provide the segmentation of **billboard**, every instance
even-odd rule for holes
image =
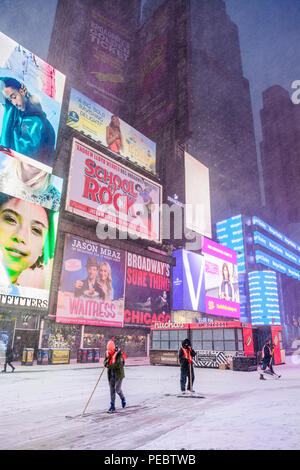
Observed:
[[[33,160],[6,149],[0,148],[0,304],[9,306],[28,307],[34,307],[38,309],[47,309],[52,272],[61,194],[62,188],[62,179],[55,176],[43,169]]]
[[[205,312],[206,307],[205,300],[205,278],[204,273],[205,265],[203,256],[186,250],[175,250],[172,255],[176,258],[176,265],[173,269],[173,310],[189,310],[201,312]]]
[[[255,243],[267,248],[268,249],[276,254],[280,255],[281,257],[294,264],[298,267],[300,266],[300,257],[289,250],[282,245],[273,241],[273,240],[259,232],[255,231],[254,231],[253,235]]]
[[[252,325],[280,325],[280,309],[276,273],[271,271],[256,271],[248,273],[249,289],[250,302]]]
[[[238,272],[242,273],[246,272],[246,264],[244,244],[243,227],[242,215],[238,215],[231,218],[226,219],[216,223],[216,229],[217,239],[220,244],[229,248],[237,252],[237,260]]]
[[[127,255],[126,280],[125,310],[124,319],[124,323],[128,325],[138,325],[149,326],[154,322],[158,321],[163,323],[171,320],[170,313],[170,278],[171,268],[169,264],[147,257],[128,252]]]
[[[67,123],[70,127],[100,143],[119,156],[132,162],[140,166],[155,174],[156,150],[156,144],[152,141],[104,108],[74,89],[71,89]]]
[[[56,322],[63,323],[123,327],[124,309],[125,254],[124,251],[70,234],[66,234],[60,285],[58,295],[56,317]]]
[[[161,236],[160,208],[162,187],[157,184],[107,157],[101,153],[75,139],[74,138],[70,167],[66,205],[66,210],[92,220],[101,221],[112,227],[128,233],[135,236],[160,242]]]
[[[204,237],[203,236],[202,252],[205,262],[205,279],[206,313],[217,315],[221,315],[236,318],[240,318],[239,292],[237,266],[237,257],[236,252]]]
[[[297,280],[300,281],[300,271],[288,265],[277,258],[275,258],[260,250],[255,250],[255,262],[258,264],[262,264],[271,268],[278,272],[286,275],[292,277]]]
[[[200,162],[186,152],[185,153],[185,224],[188,229],[196,232],[207,237],[211,237],[211,221],[210,200],[209,169]]]
[[[41,162],[52,169],[53,163],[65,81],[65,76],[32,53],[2,33],[0,33],[0,99],[1,103],[0,110],[0,126],[1,130],[0,145]]]
[[[252,216],[252,224],[263,229],[278,239],[283,243],[297,251],[300,252],[300,245],[299,245],[287,237],[276,229],[271,226],[256,216]]]

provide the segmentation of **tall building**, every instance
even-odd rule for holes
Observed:
[[[263,92],[263,107],[260,114],[261,115],[262,133],[263,139],[260,145],[267,209],[271,219],[281,230],[285,230],[291,236],[299,242],[300,240],[300,208],[299,204],[300,196],[299,178],[300,170],[300,162],[299,158],[300,150],[300,106],[293,104],[287,91],[280,86],[272,86]]]
[[[160,168],[164,183],[166,195],[174,195],[178,186],[184,187],[183,169],[184,165],[183,149],[209,168],[210,176],[212,224],[225,217],[229,217],[238,212],[257,213],[260,205],[258,172],[253,120],[248,81],[243,75],[238,29],[226,13],[225,2],[221,0],[167,0],[163,3],[149,0],[144,4],[143,17],[145,21],[138,33],[139,55],[149,67],[143,69],[151,72],[151,88],[144,88],[143,95],[138,93],[135,126],[158,143]],[[150,35],[157,24],[164,24],[164,35]],[[147,58],[141,44],[146,44],[152,51],[152,61],[149,53]],[[155,102],[155,95],[150,92],[156,88],[161,99]],[[183,201],[184,195],[180,194]]]

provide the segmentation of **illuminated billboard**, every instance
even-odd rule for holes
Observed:
[[[300,271],[288,265],[277,258],[275,258],[265,253],[260,250],[255,250],[255,262],[258,264],[262,264],[269,267],[274,270],[281,273],[294,278],[295,279],[300,281]]]
[[[300,267],[300,257],[289,250],[282,245],[278,243],[274,242],[275,241],[259,232],[255,231],[253,234],[255,243],[260,245],[279,255],[284,258],[288,261],[295,264],[296,266]]]
[[[205,238],[203,240],[202,255],[184,250],[178,250],[172,253],[176,260],[176,265],[173,269],[173,310],[187,310],[200,312],[215,315],[239,319],[240,317],[240,311],[236,256],[235,252]]]
[[[242,273],[246,271],[245,251],[244,246],[243,225],[242,216],[238,215],[231,218],[226,219],[216,223],[216,229],[217,239],[220,244],[229,248],[237,252],[237,260],[238,272]]]
[[[161,186],[118,163],[110,159],[100,152],[74,139],[70,167],[66,205],[66,210],[90,219],[106,223],[111,227],[126,232],[135,236],[160,242],[161,237],[160,233],[161,229],[160,224]]]
[[[72,88],[69,105],[67,124],[74,129],[100,143],[119,156],[132,162],[140,166],[155,174],[156,150],[156,144],[152,141],[104,108]]]
[[[206,306],[206,313],[236,318],[240,318],[239,287],[238,283],[237,260],[236,252],[213,241],[203,237],[202,252],[205,262],[205,284]]]
[[[252,224],[263,229],[272,235],[276,238],[277,238],[283,243],[293,248],[297,251],[300,252],[300,245],[299,245],[271,226],[256,216],[255,216],[253,217],[252,218]]]
[[[58,295],[56,318],[56,322],[61,323],[122,327],[124,316],[124,291],[125,269],[125,252],[96,242],[66,233],[60,285]]]
[[[253,325],[280,325],[280,311],[277,282],[276,273],[271,271],[255,271],[248,274],[251,317],[251,321]]]
[[[204,236],[211,237],[211,221],[210,200],[209,169],[189,154],[185,152],[185,225],[187,229],[194,231]]]
[[[65,76],[32,53],[2,33],[0,33],[0,126],[1,130],[0,145],[38,161],[49,167],[48,171],[52,168],[59,124],[65,80]]]
[[[137,325],[150,326],[154,320],[164,323],[171,320],[170,311],[171,307],[170,302],[170,282],[171,268],[169,264],[151,258],[128,252],[127,255],[126,278],[126,287],[125,304],[124,323],[127,325]]]
[[[5,153],[1,147],[0,156],[0,304],[9,306],[28,307],[34,307],[38,309],[47,309],[52,272],[62,185],[62,179],[54,176],[39,166],[31,159],[10,151]]]

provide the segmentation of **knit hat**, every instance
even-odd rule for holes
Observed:
[[[114,341],[110,340],[107,344],[107,349],[108,353],[112,353],[116,351],[114,350],[116,350]]]

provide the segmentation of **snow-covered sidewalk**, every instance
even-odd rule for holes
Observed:
[[[66,415],[77,415],[82,412],[97,381],[103,367],[70,367],[62,366],[20,367],[13,373],[0,374],[0,449],[42,449],[165,450],[238,449],[300,449],[300,405],[299,401],[300,379],[300,367],[288,357],[288,363],[274,368],[282,375],[281,379],[260,381],[257,372],[238,372],[195,368],[195,390],[203,394],[205,399],[178,398],[175,393],[179,391],[179,367],[140,365],[127,367],[123,388],[129,406],[122,411],[118,396],[116,402],[118,413],[111,415],[106,413],[110,401],[106,372],[102,377],[87,410],[88,416],[72,420],[66,419]],[[105,432],[109,424],[109,433]]]

